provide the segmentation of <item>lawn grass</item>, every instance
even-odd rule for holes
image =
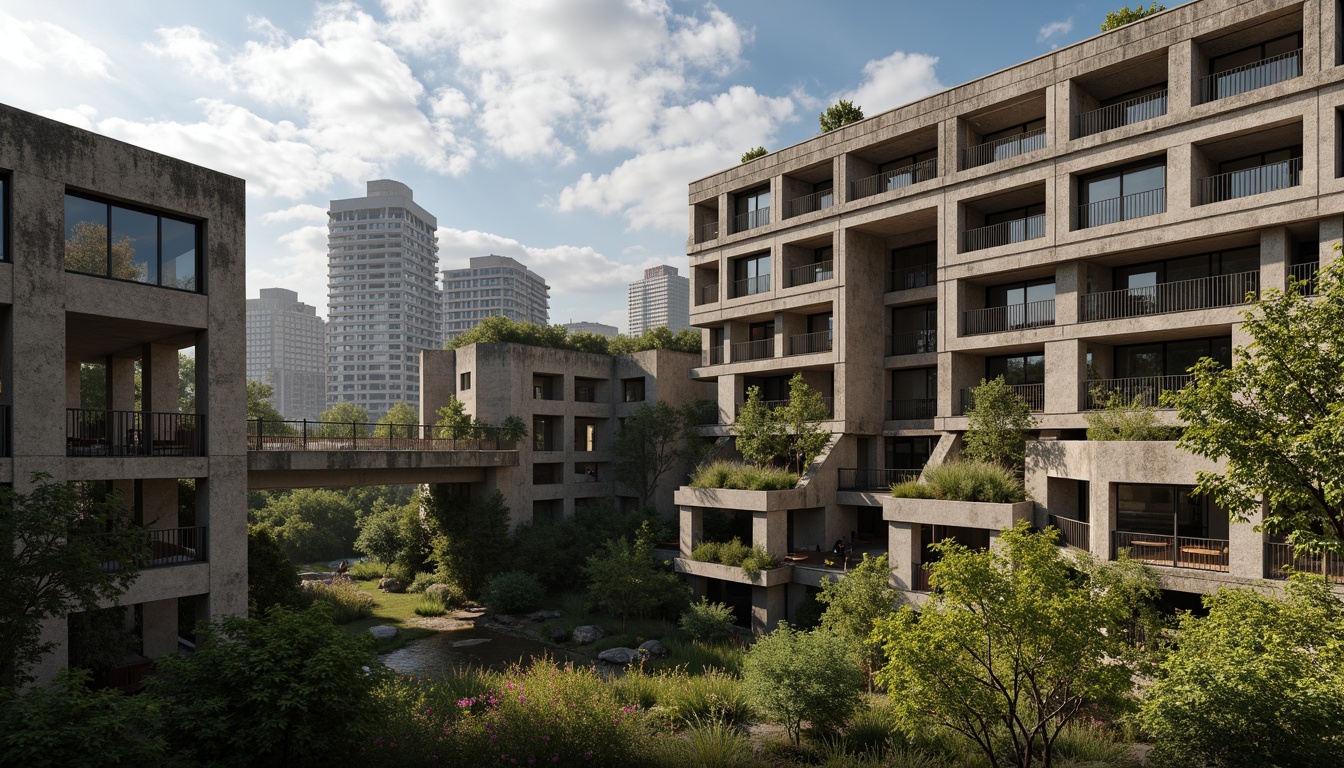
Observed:
[[[409,593],[393,594],[380,591],[377,587],[377,580],[355,581],[357,588],[374,597],[374,610],[372,615],[340,626],[345,631],[356,636],[366,632],[371,627],[384,624],[397,627],[399,631],[395,637],[385,640],[375,640],[375,648],[379,654],[386,653],[404,646],[407,642],[432,635],[436,630],[420,627],[407,626],[405,622],[418,617],[414,612],[415,605],[419,603],[423,596]]]

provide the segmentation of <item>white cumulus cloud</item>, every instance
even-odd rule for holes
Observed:
[[[1036,40],[1038,44],[1044,43],[1054,38],[1061,37],[1069,34],[1073,29],[1074,23],[1072,17],[1062,21],[1055,21],[1042,26],[1038,32]]]
[[[945,89],[944,85],[938,80],[935,69],[939,58],[917,53],[896,51],[883,59],[867,61],[862,71],[862,80],[857,88],[835,99],[846,98],[863,109],[865,115],[870,117],[916,100]]]

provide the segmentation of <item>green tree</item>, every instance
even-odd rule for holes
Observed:
[[[24,494],[7,485],[0,486],[0,553],[0,647],[0,688],[32,681],[27,670],[55,645],[41,640],[41,628],[44,621],[73,612],[97,610],[101,601],[115,601],[138,576],[138,566],[148,555],[148,543],[143,531],[131,525],[128,511],[122,508],[118,496],[97,493],[84,486],[53,481],[49,475],[38,473],[32,476],[33,488]],[[116,562],[120,568],[105,572],[103,564]]]
[[[861,108],[847,100],[841,99],[835,104],[829,107],[818,116],[822,134],[841,127],[864,119],[864,114]]]
[[[789,398],[787,404],[770,412],[771,419],[776,423],[784,439],[784,456],[800,475],[807,467],[825,447],[830,438],[830,433],[821,428],[820,424],[829,418],[829,410],[820,392],[807,385],[800,373],[795,373],[789,383]]]
[[[1141,1],[1134,9],[1130,9],[1128,5],[1124,6],[1120,9],[1108,13],[1100,28],[1103,32],[1108,31],[1133,22],[1167,9],[1163,6],[1154,1],[1149,8],[1145,9]]]
[[[343,557],[352,551],[356,536],[355,529],[357,510],[345,494],[333,490],[305,488],[270,498],[265,507],[252,513],[250,522],[270,525],[287,557],[296,562],[311,562]]]
[[[757,640],[746,654],[743,663],[743,687],[755,707],[767,720],[783,725],[795,745],[800,742],[802,723],[806,720],[816,731],[842,726],[860,702],[862,677],[844,640],[824,630],[801,632],[782,623],[775,631]]]
[[[437,409],[434,429],[435,437],[449,439],[467,439],[471,432],[471,417],[465,413],[465,403],[451,395],[448,404]]]
[[[179,370],[178,382],[179,400],[179,410],[183,413],[197,413],[196,392],[196,357],[179,352],[178,356]]]
[[[521,417],[514,415],[510,415],[504,420],[499,429],[499,437],[504,440],[519,441],[527,437],[529,433],[526,424]]]
[[[343,402],[335,404],[321,413],[318,420],[323,423],[319,429],[318,435],[322,437],[335,438],[369,437],[370,433],[368,426],[370,418],[366,409],[349,402]]]
[[[477,599],[490,576],[503,570],[503,550],[507,546],[509,529],[509,509],[500,493],[496,492],[484,500],[472,500],[454,491],[451,485],[438,484],[430,486],[424,510],[432,522],[436,535],[433,546],[440,573],[454,582],[469,599]]]
[[[247,401],[246,406],[247,419],[250,421],[261,420],[262,434],[270,436],[297,434],[297,430],[283,422],[284,416],[272,405],[273,389],[269,384],[248,380],[246,384]],[[256,434],[257,425],[253,424],[250,428],[251,434]]]
[[[670,472],[679,468],[683,470],[701,457],[704,452],[696,431],[698,403],[693,403],[678,409],[661,400],[653,404],[642,404],[623,424],[613,445],[615,477],[619,483],[635,493],[644,508],[651,505],[660,480]]]
[[[61,768],[84,765],[171,765],[166,743],[158,732],[153,700],[145,696],[128,696],[111,689],[94,690],[90,687],[88,672],[73,670],[60,673],[52,688],[34,687],[19,695],[17,691],[0,687],[0,765],[34,768]]]
[[[1122,631],[1138,607],[1132,603],[1143,590],[1117,588],[1097,576],[1111,564],[1078,569],[1055,546],[1057,531],[1031,534],[1025,521],[1001,534],[1002,547],[986,551],[971,550],[949,539],[934,545],[942,558],[933,565],[932,580],[938,591],[918,613],[907,606],[878,624],[875,633],[889,660],[877,676],[878,682],[902,695],[892,698],[901,716],[910,723],[929,723],[955,730],[974,741],[993,766],[1031,766],[1038,758],[1050,766],[1059,734],[1088,706],[1106,706],[1131,694],[1133,649]]]
[[[543,326],[532,323],[515,321],[500,315],[485,318],[476,326],[449,341],[444,348],[455,349],[476,343],[514,343],[555,348],[570,348],[567,342],[568,331],[562,326]]]
[[[568,334],[566,342],[568,347],[576,351],[600,354],[610,354],[608,337],[593,332],[577,332]]]
[[[981,384],[971,390],[972,404],[966,411],[968,428],[964,435],[964,451],[967,457],[976,460],[996,463],[1009,469],[1021,469],[1024,463],[1026,439],[1029,431],[1035,427],[1036,422],[1030,414],[1030,407],[1000,375],[991,381],[981,380]]]
[[[767,150],[762,145],[744,152],[741,158],[741,162],[744,164],[768,154]]]
[[[684,610],[679,619],[679,627],[693,640],[704,643],[717,644],[725,643],[733,637],[735,630],[733,610],[723,603],[712,603],[702,596],[700,601],[690,605]]]
[[[648,329],[639,336],[620,335],[608,341],[608,353],[615,355],[632,354],[638,352],[659,349],[692,353],[700,353],[702,336],[700,329],[685,329],[674,334],[667,326],[658,326]]]
[[[1090,411],[1085,417],[1088,426],[1086,435],[1089,441],[1169,441],[1179,439],[1181,432],[1179,427],[1162,425],[1158,421],[1155,409],[1144,405],[1143,395],[1137,395],[1131,400],[1126,400],[1120,392],[1095,389],[1091,392],[1093,399],[1102,405],[1102,410]]]
[[[72,613],[67,615],[68,638],[68,667],[88,670],[96,676],[124,663],[127,658],[140,652],[140,638],[127,626],[128,610],[125,606],[113,606],[109,608]]]
[[[1153,762],[1158,765],[1197,765],[1248,768],[1263,766],[1336,766],[1344,764],[1344,628],[1344,607],[1321,578],[1298,578],[1289,583],[1286,597],[1269,596],[1249,588],[1225,589],[1203,599],[1208,615],[1202,618],[1187,614],[1181,618],[1177,647],[1159,665],[1156,682],[1147,690],[1140,715],[1145,731],[1154,738]]]
[[[1263,529],[1271,533],[1291,535],[1293,543],[1304,550],[1344,551],[1344,414],[1344,344],[1329,343],[1344,337],[1344,262],[1338,260],[1317,274],[1318,297],[1308,299],[1296,290],[1269,289],[1243,315],[1242,329],[1252,342],[1234,351],[1234,365],[1225,369],[1207,357],[1191,368],[1192,382],[1163,401],[1176,407],[1180,419],[1187,425],[1179,444],[1182,448],[1215,461],[1226,460],[1225,471],[1197,473],[1199,494],[1208,494],[1235,519],[1243,520],[1264,508]]]
[[[888,617],[894,612],[898,595],[889,583],[891,576],[887,555],[874,557],[864,552],[862,562],[843,578],[824,580],[821,591],[815,598],[826,606],[821,618],[821,626],[846,642],[860,665],[871,690],[871,677],[882,663],[881,646],[871,641],[873,630],[879,621]]]
[[[407,511],[402,507],[390,505],[380,499],[375,502],[373,510],[359,521],[358,526],[359,534],[354,544],[356,550],[363,553],[388,566],[397,561],[408,544],[405,531],[402,523]]]
[[[298,570],[286,555],[278,540],[272,527],[264,524],[248,525],[248,594],[249,616],[260,617],[273,606],[298,607],[303,597],[299,584]]]
[[[417,437],[417,432],[412,428],[419,424],[419,415],[414,407],[406,403],[397,403],[378,421],[374,433],[375,437]]]
[[[785,447],[784,436],[777,431],[769,409],[762,400],[759,386],[754,385],[747,388],[745,401],[742,405],[734,421],[732,430],[735,436],[736,447],[745,460],[759,467],[770,464],[783,454]]]
[[[320,603],[300,613],[272,607],[261,620],[227,616],[200,632],[197,649],[190,657],[166,656],[158,661],[157,674],[149,683],[149,691],[163,702],[158,714],[166,737],[173,750],[194,763],[221,766],[318,766],[343,762],[361,750],[375,726],[373,690],[383,676],[368,634],[356,637],[332,626],[332,610]]]
[[[624,537],[609,540],[601,551],[589,557],[583,569],[588,581],[588,599],[597,609],[621,618],[623,628],[628,618],[648,616],[656,612],[677,615],[689,599],[689,588],[675,575],[660,568],[653,555],[654,537],[651,525],[646,520],[632,542]]]

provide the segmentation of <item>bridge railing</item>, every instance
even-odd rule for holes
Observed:
[[[517,449],[517,440],[506,436],[503,428],[490,426],[465,426],[449,428],[432,425],[384,424],[364,422],[331,422],[300,420],[274,420],[248,419],[248,450],[293,451],[387,450],[402,451],[502,451]]]

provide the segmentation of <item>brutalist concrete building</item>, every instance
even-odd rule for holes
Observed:
[[[120,602],[138,647],[120,671],[130,686],[152,659],[179,650],[179,620],[241,614],[247,610],[244,287],[244,181],[5,106],[0,106],[0,185],[4,227],[0,282],[0,337],[4,344],[1,403],[8,421],[0,479],[22,493],[33,487],[35,473],[45,473],[58,482],[79,482],[118,491],[134,523],[148,530],[152,556]],[[43,637],[57,648],[35,672],[46,680],[67,663],[71,622],[62,617],[46,624]],[[179,351],[191,350],[196,358],[194,411],[183,413],[179,396]],[[180,481],[190,481],[195,493],[179,498]]]
[[[983,547],[1016,518],[1059,525],[1068,544],[1108,559],[1121,547],[1158,569],[1166,589],[1190,593],[1282,577],[1289,550],[1190,492],[1198,469],[1217,469],[1167,443],[1090,443],[1084,440],[1085,416],[1099,406],[1094,391],[1157,403],[1161,392],[1183,386],[1189,365],[1203,356],[1231,363],[1247,291],[1286,287],[1290,275],[1310,279],[1344,233],[1344,174],[1340,152],[1344,83],[1339,0],[1198,0],[691,183],[689,193],[692,324],[704,330],[705,353],[693,377],[716,385],[722,434],[753,384],[770,400],[787,397],[787,380],[798,371],[832,400],[834,441],[795,490],[772,493],[679,490],[684,558],[678,562],[703,592],[736,602],[762,628],[786,616],[809,589],[839,571],[802,557],[842,538],[890,555],[894,581],[915,601],[926,587],[928,544],[948,536]],[[970,388],[1001,374],[1029,405],[1039,425],[1027,464],[1028,504],[967,506],[891,499],[886,486],[957,453]],[[708,509],[731,510],[758,543],[798,563],[754,580],[688,559]]]

